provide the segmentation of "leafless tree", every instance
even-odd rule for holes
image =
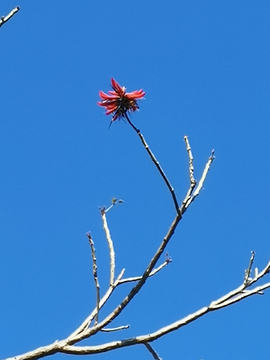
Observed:
[[[29,352],[6,359],[7,360],[28,360],[37,359],[58,353],[77,355],[89,355],[101,353],[124,347],[143,344],[150,353],[154,359],[161,359],[150,344],[161,337],[184,326],[209,313],[233,304],[255,294],[263,294],[264,290],[270,287],[270,282],[257,286],[253,286],[270,271],[270,260],[260,273],[256,267],[252,272],[255,252],[251,252],[251,257],[247,268],[244,272],[243,282],[236,288],[218,299],[214,300],[208,305],[190,314],[148,334],[139,334],[135,337],[127,338],[119,336],[119,340],[92,346],[82,346],[78,345],[80,341],[92,337],[99,332],[105,332],[120,331],[129,327],[125,325],[113,328],[108,327],[121,313],[142,288],[150,277],[154,276],[171,262],[170,256],[166,255],[165,260],[161,265],[156,266],[186,211],[200,193],[207,175],[214,160],[214,151],[211,152],[199,181],[195,181],[192,150],[187,136],[183,136],[188,157],[189,187],[185,196],[181,203],[178,200],[172,185],[146,141],[142,133],[126,118],[134,130],[169,191],[175,210],[175,215],[165,235],[161,240],[160,244],[143,273],[139,276],[124,278],[125,268],[119,274],[115,275],[115,257],[114,246],[107,221],[107,214],[110,209],[123,201],[119,199],[113,199],[111,205],[107,208],[101,208],[100,213],[108,246],[110,258],[110,269],[109,286],[105,294],[101,295],[98,276],[96,255],[93,238],[89,232],[87,234],[92,256],[93,275],[96,294],[96,306],[75,330],[68,336],[51,344],[37,348]],[[134,283],[133,287],[113,311],[109,312],[105,317],[99,318],[100,309],[104,307],[115,290],[127,283]],[[2,17],[0,21],[0,27],[10,19],[20,9],[16,6],[6,17]]]

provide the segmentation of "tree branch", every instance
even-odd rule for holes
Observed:
[[[149,343],[146,343],[144,344],[148,350],[153,356],[154,359],[157,360],[162,360],[155,351]]]
[[[196,181],[194,177],[194,170],[193,161],[193,157],[190,144],[189,143],[188,137],[185,134],[184,139],[186,145],[186,149],[188,154],[189,162],[189,170],[190,182],[190,186],[188,194],[189,197],[192,194],[193,190],[196,185]]]
[[[83,332],[80,333],[73,338],[68,341],[73,344],[84,339],[89,337],[95,334],[105,327],[117,317],[129,303],[133,298],[140,290],[147,280],[151,272],[162,254],[175,231],[176,228],[182,217],[182,216],[192,202],[199,193],[202,187],[207,174],[210,168],[211,164],[214,159],[213,152],[210,158],[209,158],[204,170],[201,178],[199,182],[200,186],[197,190],[196,196],[194,194],[191,201],[185,201],[183,202],[179,211],[176,215],[167,233],[161,243],[154,256],[151,260],[144,273],[138,283],[134,286],[130,292],[123,300],[114,310],[111,314],[110,314],[102,321],[94,327],[87,329]]]
[[[251,257],[248,269],[246,270],[245,271],[245,275],[244,282],[245,286],[250,280],[250,275],[254,259],[255,255],[255,253],[253,250],[251,253]]]
[[[100,300],[100,289],[97,272],[97,268],[96,257],[95,252],[94,243],[92,239],[91,235],[89,232],[85,235],[87,235],[91,249],[92,258],[93,264],[93,274],[96,290],[96,308],[95,325],[98,321],[99,306]]]
[[[149,276],[160,270],[164,265],[163,263],[158,269],[154,270],[155,265],[164,251],[183,215],[191,203],[199,193],[201,189],[212,162],[214,158],[213,153],[206,164],[204,171],[197,187],[193,195],[191,190],[182,203],[179,210],[178,203],[175,196],[174,191],[160,166],[142,136],[139,132],[138,134],[147,151],[159,170],[160,173],[169,188],[175,204],[177,208],[177,213],[173,221],[161,243],[142,276],[138,278],[137,284],[133,287],[129,293],[117,307],[103,320],[91,327],[88,326],[97,315],[98,310],[104,305],[120,282],[123,276],[124,269],[115,281],[114,276],[115,263],[113,246],[108,227],[105,214],[106,212],[105,208],[101,209],[101,213],[103,224],[110,250],[111,268],[110,285],[106,293],[92,312],[74,332],[69,337],[64,340],[55,342],[54,344],[40,348],[28,353],[12,358],[14,360],[26,360],[35,359],[50,355],[59,352],[74,354],[89,354],[107,351],[115,348],[153,341],[161,336],[194,320],[210,310],[210,308],[204,308],[191,315],[177,322],[159,330],[155,333],[134,338],[96,346],[88,347],[90,346],[83,347],[73,346],[78,342],[91,336],[101,331],[118,316],[140,290],[147,280]],[[191,148],[188,146],[189,159],[191,159]],[[191,161],[189,161],[190,175],[191,173]],[[166,264],[172,260],[168,257]]]
[[[107,222],[106,217],[106,213],[105,208],[102,208],[101,211],[101,216],[106,237],[109,249],[110,257],[110,286],[112,286],[114,282],[115,274],[115,255],[114,248]]]
[[[166,266],[168,265],[170,261],[166,260],[165,262],[155,269],[153,269],[149,275],[149,277],[153,276],[161,270]],[[141,280],[142,276],[136,276],[138,277],[133,277],[121,279],[119,282],[119,284],[127,283],[130,282],[137,281]]]
[[[120,326],[115,328],[105,328],[100,331],[104,332],[113,332],[121,330],[129,329],[130,326],[128,325],[122,325],[124,326]]]
[[[4,17],[3,15],[0,19],[0,27],[4,25],[4,23],[5,23],[10,19],[20,10],[19,6],[16,7],[12,10],[10,12],[7,16]]]
[[[210,303],[210,305],[202,308],[191,314],[152,333],[131,338],[112,342],[95,346],[65,346],[62,351],[69,354],[91,355],[90,354],[105,352],[115,349],[140,344],[145,344],[156,340],[161,337],[186,325],[196,320],[209,312],[217,310],[233,304],[242,300],[252,295],[261,293],[264,289],[270,288],[270,282],[248,291],[244,289],[250,286],[243,284],[236,289],[230,292],[219,299]],[[270,272],[270,260],[267,265],[257,278],[252,279],[253,283],[259,280],[263,276]]]
[[[140,130],[135,127],[130,120],[127,114],[125,114],[125,118],[135,131],[139,137],[144,147],[150,156],[151,159],[157,168],[159,172],[166,184],[170,192],[173,199],[174,205],[177,213],[179,213],[179,207],[177,199],[175,193],[174,189],[171,184],[159,163],[151,150],[145,140]]]
[[[73,338],[79,334],[83,332],[87,329],[94,318],[95,318],[97,309],[95,308],[91,313],[82,323],[73,333],[68,336],[68,339]],[[99,309],[101,309],[108,300],[118,285],[119,282],[123,276],[125,269],[123,269],[117,278],[113,286],[109,286],[108,290],[102,298],[99,304]]]

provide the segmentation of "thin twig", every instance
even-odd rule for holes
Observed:
[[[131,282],[137,281],[141,280],[142,276],[139,276],[135,277],[125,278],[119,281],[119,285],[120,284]],[[170,263],[166,260],[165,262],[158,267],[153,270],[149,275],[149,277],[153,276]]]
[[[153,356],[154,359],[157,360],[162,360],[155,351],[152,347],[147,341],[146,343],[144,343],[145,346],[148,350]]]
[[[18,6],[16,7],[6,16],[4,17],[3,15],[0,19],[0,27],[15,15],[20,9],[20,7]]]
[[[264,276],[269,273],[270,269],[270,261],[269,261],[265,268],[255,277],[253,279],[249,279],[249,276],[247,282],[245,277],[243,284],[239,286],[239,287],[218,299],[210,304],[210,308],[219,308],[227,306],[253,294],[258,293],[258,294],[263,290],[265,289],[265,285],[257,287],[257,288],[250,290],[245,290],[255,283]],[[252,253],[250,264],[252,265],[255,254]],[[266,288],[268,287],[266,283]]]
[[[260,273],[254,275],[256,276],[249,282],[249,286],[250,286],[254,283],[256,282],[266,274],[268,274],[270,271],[270,260],[267,265],[265,267]]]
[[[135,127],[130,120],[127,114],[125,114],[125,118],[135,131],[139,137],[144,147],[150,156],[151,159],[157,168],[162,177],[166,184],[170,192],[173,199],[174,205],[177,213],[179,213],[179,207],[177,199],[175,193],[174,189],[171,184],[163,170],[153,153],[146,142],[140,130]]]
[[[99,323],[98,322],[99,307],[100,299],[100,289],[97,272],[97,265],[95,252],[94,243],[92,239],[91,235],[89,232],[85,235],[89,238],[88,239],[90,245],[92,257],[93,265],[93,274],[96,290],[96,309],[95,324]]]
[[[245,271],[244,284],[247,285],[250,279],[250,275],[254,259],[255,255],[255,253],[253,250],[251,253],[251,256],[248,269],[246,270]]]
[[[105,208],[102,208],[101,210],[101,214],[103,225],[103,226],[108,244],[110,256],[110,286],[112,286],[114,282],[115,276],[115,255],[114,248],[107,222],[106,217],[106,213]]]
[[[114,206],[118,204],[121,204],[125,202],[121,199],[114,198],[112,199],[112,203],[105,211],[104,207],[103,209],[106,213]]]
[[[204,169],[201,177],[196,187],[193,193],[192,189],[191,185],[186,196],[182,204],[181,209],[182,213],[184,213],[189,206],[199,194],[202,188],[208,172],[210,169],[211,165],[215,158],[214,155],[214,150],[212,150],[210,157],[209,157]]]
[[[125,326],[121,326],[114,328],[104,328],[100,330],[103,332],[113,332],[121,330],[129,329],[130,326],[128,325],[123,325]]]
[[[214,154],[214,150],[212,150],[211,154],[207,162],[203,172],[201,178],[198,183],[198,184],[194,192],[193,197],[194,198],[199,195],[200,192],[203,186],[203,184],[205,180],[207,174],[210,169],[210,167],[215,158]]]
[[[193,161],[193,157],[190,144],[187,136],[185,134],[184,139],[186,145],[186,149],[188,154],[189,162],[189,171],[190,183],[190,187],[189,192],[190,190],[189,197],[192,193],[192,192],[196,185],[196,181],[194,177],[194,170]]]

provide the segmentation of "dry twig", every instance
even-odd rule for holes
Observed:
[[[124,326],[120,326],[115,328],[105,328],[100,331],[104,332],[113,332],[121,330],[129,329],[130,326],[128,325],[122,325]]]
[[[130,120],[127,114],[125,114],[125,118],[135,131],[139,137],[144,147],[150,156],[151,159],[157,168],[160,174],[167,186],[170,192],[173,199],[174,205],[177,213],[179,213],[179,207],[177,199],[175,193],[174,189],[171,184],[159,163],[148,145],[145,140],[144,137],[140,131],[140,130],[135,127]]]
[[[105,208],[102,208],[101,211],[101,216],[106,237],[109,249],[110,257],[110,286],[113,286],[114,282],[115,274],[115,255],[114,248],[107,222],[106,217],[106,213]]]
[[[255,255],[255,253],[253,250],[251,253],[251,256],[248,269],[244,271],[246,272],[245,273],[244,284],[245,284],[249,283],[247,282],[251,280],[250,277],[251,272],[254,259]]]
[[[188,154],[189,162],[189,169],[190,183],[189,194],[190,196],[193,190],[196,185],[196,181],[194,177],[194,170],[193,161],[193,157],[190,144],[189,143],[188,137],[185,134],[184,139],[186,145],[186,149]]]
[[[153,356],[154,359],[157,360],[162,360],[158,355],[153,348],[149,343],[146,343],[144,344],[148,350]]]
[[[149,277],[153,276],[158,272],[164,268],[164,267],[168,265],[170,261],[167,261],[167,260],[158,267],[154,269],[153,269],[149,275]],[[133,277],[121,279],[119,282],[119,284],[127,283],[130,282],[137,281],[141,280],[142,277],[140,276],[136,276],[138,277]]]
[[[99,307],[100,299],[100,289],[97,272],[97,265],[95,252],[94,243],[92,239],[91,235],[89,232],[86,234],[90,245],[92,257],[93,265],[93,274],[96,290],[96,309],[95,324],[97,324],[98,320]]]
[[[20,10],[19,6],[16,7],[12,10],[10,12],[7,16],[4,17],[3,15],[0,19],[0,27],[2,26],[9,20]]]

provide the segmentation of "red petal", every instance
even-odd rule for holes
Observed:
[[[141,89],[142,90],[137,90],[130,93],[127,93],[124,95],[130,99],[139,99],[144,97],[146,93],[147,92],[145,92]]]
[[[117,93],[121,96],[122,96],[126,93],[125,92],[122,88],[119,83],[118,84],[114,78],[111,78],[111,83],[113,88],[116,92]]]
[[[106,115],[109,115],[115,111],[115,109],[109,109],[106,111]]]
[[[114,91],[108,91],[109,94],[119,97],[119,95]]]
[[[103,99],[105,100],[116,99],[120,97],[116,95],[109,95],[103,92],[104,91],[99,91],[99,96]]]

